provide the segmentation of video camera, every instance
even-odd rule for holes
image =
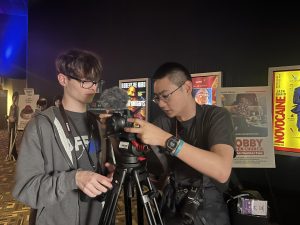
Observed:
[[[123,110],[115,110],[111,112],[112,116],[107,118],[105,125],[106,125],[106,135],[110,136],[111,135],[122,135],[125,127],[133,127],[133,123],[127,121],[128,118],[131,118],[131,115],[129,110],[125,109]]]
[[[105,123],[106,131],[106,137],[110,137],[114,136],[119,142],[119,146],[118,147],[122,152],[126,152],[135,156],[143,156],[145,152],[149,151],[149,146],[144,144],[140,143],[135,134],[126,132],[124,130],[125,127],[138,127],[131,122],[128,122],[128,118],[132,118],[131,112],[127,109],[123,109],[125,110],[114,110],[111,114],[113,115],[109,117],[108,117]]]
[[[99,93],[95,95],[94,101],[88,106],[88,111],[95,115],[98,119],[100,114],[111,114],[111,116],[106,119],[103,127],[105,130],[105,135],[107,139],[112,140],[112,142],[118,142],[118,148],[124,152],[137,156],[141,156],[149,147],[139,142],[135,134],[125,132],[124,129],[126,127],[134,127],[134,123],[128,122],[128,118],[133,117],[130,110],[127,109],[128,96],[126,91],[115,86],[111,88],[104,90],[102,94]]]

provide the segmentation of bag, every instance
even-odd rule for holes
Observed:
[[[267,225],[269,220],[269,215],[267,203],[260,194],[260,193],[254,190],[243,190],[237,195],[228,197],[226,202],[229,210],[230,219],[232,225]]]
[[[268,209],[264,209],[267,211],[266,216],[252,215],[248,210],[248,214],[245,210],[246,210],[245,206],[251,204],[252,204],[253,200],[264,201],[263,197],[261,195],[258,191],[245,189],[239,180],[234,170],[232,170],[228,190],[224,194],[224,198],[228,208],[231,222],[231,225],[263,225],[268,224],[269,215]],[[242,205],[245,203],[247,205]]]

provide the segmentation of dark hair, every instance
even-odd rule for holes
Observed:
[[[53,101],[53,105],[55,105],[55,103],[58,99],[61,103],[62,99],[62,95],[56,95],[55,97],[54,95]]]
[[[101,62],[97,55],[91,52],[84,50],[82,50],[72,49],[58,56],[56,60],[56,68],[58,73],[61,73],[65,75],[68,75],[80,78],[85,78],[89,80],[92,80],[99,81],[103,70]]]
[[[42,108],[47,107],[47,99],[45,98],[42,98],[38,99],[38,100],[36,104],[42,107]]]
[[[168,77],[171,82],[179,86],[180,85],[185,81],[188,80],[192,81],[191,75],[190,74],[186,67],[178,63],[174,62],[167,62],[163,64],[157,69],[152,77],[155,80],[161,79],[167,77]]]

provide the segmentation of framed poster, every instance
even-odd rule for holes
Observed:
[[[119,80],[119,88],[123,89],[128,92],[127,93],[129,97],[128,104],[127,102],[127,107],[131,113],[132,117],[141,119],[149,121],[148,120],[149,109],[150,83],[150,79],[148,78],[136,78],[138,79],[133,79]]]
[[[216,91],[218,87],[221,87],[222,83],[222,72],[208,72],[206,73],[201,73],[191,74],[192,78],[193,88],[193,95],[195,99],[196,102],[201,105],[204,104],[212,105],[216,105]]]
[[[296,66],[280,67],[273,67],[269,68],[268,83],[272,88],[272,111],[273,133],[273,142],[276,153],[280,154],[300,156],[300,65]]]
[[[36,110],[37,106],[37,102],[39,98],[39,95],[35,95],[34,93],[34,89],[32,88],[25,88],[24,91],[25,95],[19,95],[19,101],[18,105],[19,109],[18,128],[18,130],[24,130],[24,129]]]
[[[275,168],[275,158],[272,140],[271,108],[271,88],[267,86],[265,87],[242,87],[220,88],[217,90],[218,94],[217,105],[226,108],[231,113],[236,137],[236,149],[237,155],[234,160],[233,167],[238,168]]]

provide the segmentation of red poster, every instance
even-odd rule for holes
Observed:
[[[202,73],[192,74],[193,90],[193,95],[195,99],[196,102],[201,105],[204,104],[212,105],[216,105],[216,89],[221,86],[221,72],[213,72],[209,73]]]

